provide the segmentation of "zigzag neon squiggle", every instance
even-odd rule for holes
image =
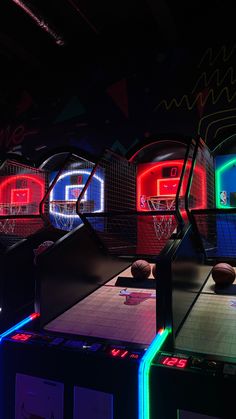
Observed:
[[[168,102],[168,101],[164,99],[154,108],[154,112],[156,111],[162,106],[167,110],[169,110],[174,107],[179,108],[183,105],[184,106],[185,105],[188,110],[191,111],[194,107],[195,105],[200,104],[203,108],[208,100],[209,99],[211,99],[213,105],[214,105],[220,100],[224,93],[225,95],[225,99],[226,99],[228,103],[230,103],[234,100],[236,96],[236,92],[235,91],[231,97],[230,94],[229,89],[228,87],[224,87],[217,96],[214,94],[214,90],[212,89],[209,90],[206,95],[201,92],[199,92],[192,102],[187,94],[183,95],[178,101],[176,98],[171,99],[169,103]]]
[[[220,56],[222,56],[222,58],[223,62],[227,62],[230,58],[234,52],[236,46],[234,45],[231,50],[227,56],[226,47],[224,46],[223,45],[213,59],[213,50],[212,48],[208,48],[204,53],[198,65],[199,68],[207,57],[208,57],[208,64],[211,66],[215,63]]]
[[[220,71],[221,70],[217,69],[207,78],[207,74],[206,72],[202,73],[195,84],[194,89],[193,87],[192,93],[194,93],[197,88],[198,84],[200,84],[201,80],[203,82],[203,86],[205,87],[209,86],[209,85],[214,79],[215,77],[215,80],[217,87],[221,86],[229,74],[229,81],[231,85],[234,85],[236,82],[236,76],[234,79],[234,70],[232,66],[228,68],[226,72],[222,78],[220,78]],[[202,86],[201,89],[202,91]]]

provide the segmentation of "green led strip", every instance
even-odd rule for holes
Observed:
[[[226,205],[222,205],[220,202],[221,183],[221,177],[223,172],[228,169],[230,165],[235,164],[236,164],[236,159],[234,158],[232,159],[220,167],[221,168],[216,169],[215,175],[216,189],[216,204],[217,208],[231,208],[231,207]]]
[[[138,419],[150,419],[150,396],[149,381],[151,364],[156,354],[161,348],[167,337],[170,332],[170,329],[161,329],[157,334],[141,360],[139,368],[139,396]]]

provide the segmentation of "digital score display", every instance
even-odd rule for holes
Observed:
[[[31,334],[19,333],[16,334],[12,336],[11,337],[12,340],[24,342],[24,341],[28,341],[32,336]]]
[[[162,356],[159,361],[161,365],[165,365],[169,367],[174,367],[182,369],[186,367],[188,362],[188,359],[186,358],[175,357],[169,356]]]
[[[110,354],[112,357],[121,358],[125,358],[127,357],[129,353],[128,351],[123,349],[118,349],[114,348],[110,350]]]
[[[175,178],[179,176],[179,167],[175,166],[171,166],[167,167],[163,167],[162,170],[162,178]]]
[[[83,183],[83,176],[82,174],[78,174],[76,175],[71,175],[70,178],[70,183],[72,184],[79,185]]]
[[[126,350],[128,349],[118,348],[113,348],[109,347],[106,351],[106,353],[110,356],[114,358],[125,359],[129,358],[130,359],[139,359],[140,355],[141,354],[133,352]]]

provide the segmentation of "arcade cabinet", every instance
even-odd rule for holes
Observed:
[[[158,280],[151,277],[144,280],[136,280],[131,276],[130,266],[133,261],[142,257],[154,264],[158,254],[167,254],[180,240],[183,224],[179,207],[179,195],[187,185],[186,175],[192,171],[186,166],[193,162],[194,143],[187,147],[182,144],[174,144],[173,157],[174,163],[167,162],[168,173],[164,170],[164,176],[174,174],[177,183],[175,205],[167,209],[140,208],[141,195],[145,195],[145,203],[150,200],[149,195],[164,199],[158,188],[158,180],[163,177],[165,146],[172,150],[168,141],[161,145],[156,143],[137,154],[132,162],[108,150],[96,165],[77,201],[77,211],[85,224],[69,232],[65,237],[39,256],[36,283],[36,307],[41,316],[27,327],[12,333],[2,339],[2,348],[4,363],[4,419],[22,416],[85,419],[135,419],[139,418],[138,395],[138,372],[141,360],[156,334],[156,288]],[[154,170],[153,190],[139,189],[137,185],[145,187],[137,174],[142,175],[143,166],[139,167],[139,160],[152,149],[148,168]],[[92,213],[90,207],[96,206],[96,199],[100,206]],[[159,160],[163,163],[159,172],[156,166]],[[104,196],[101,198],[101,185],[104,185]],[[166,219],[169,223],[168,228],[164,226]],[[85,198],[91,203],[85,206]],[[171,171],[170,167],[178,168]]]
[[[226,178],[227,172],[232,177],[233,166],[230,160],[225,161],[226,156],[213,157],[203,142],[199,141],[195,167],[199,164],[207,168],[207,205],[205,209],[188,206],[192,223],[192,234],[184,237],[177,251],[170,254],[168,258],[160,260],[159,265],[165,266],[166,275],[160,278],[161,283],[157,308],[157,312],[165,326],[171,332],[162,348],[153,358],[149,378],[149,386],[150,394],[148,419],[173,419],[177,417],[181,419],[217,419],[233,418],[235,406],[234,402],[236,377],[236,319],[235,315],[236,295],[235,284],[220,286],[213,281],[212,274],[212,266],[221,261],[229,262],[236,265],[235,227],[236,223],[235,208],[224,208],[230,205],[230,200],[220,208],[220,193],[224,190],[230,198],[230,184],[231,180]],[[194,183],[197,183],[195,168],[189,184],[188,194]],[[161,303],[165,301],[167,308]]]
[[[76,201],[86,179],[92,170],[93,164],[90,162],[68,152],[62,152],[49,157],[39,168],[32,167],[19,162],[6,160],[1,166],[0,175],[0,224],[1,264],[0,327],[0,333],[35,311],[35,285],[34,274],[38,248],[42,244],[57,241],[71,229],[82,223],[76,212]],[[60,213],[63,207],[63,215]]]

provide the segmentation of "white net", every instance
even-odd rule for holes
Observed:
[[[59,229],[66,231],[71,231],[79,223],[80,219],[76,212],[76,201],[51,201],[50,204],[50,217],[52,221],[54,226]]]
[[[6,218],[8,214],[9,215],[18,215],[24,213],[24,212],[21,207],[21,205],[14,205],[7,203],[0,203],[0,216],[4,216],[5,217],[0,219],[0,234],[9,235],[13,235],[15,231],[15,228],[17,219],[15,218]]]
[[[173,215],[154,215],[153,218],[154,227],[156,236],[158,240],[170,238],[175,229],[175,219]],[[148,209],[151,211],[175,211],[175,198],[166,198],[152,197],[148,197],[147,200]]]

